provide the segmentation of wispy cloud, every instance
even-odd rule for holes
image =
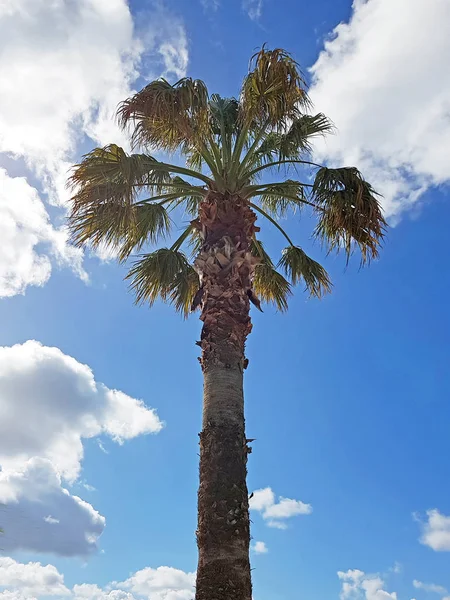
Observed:
[[[263,0],[243,0],[243,5],[242,3],[243,8],[247,13],[250,19],[255,21],[259,20],[262,15]]]
[[[205,10],[209,10],[216,11],[219,9],[220,5],[220,0],[200,0],[202,5]]]

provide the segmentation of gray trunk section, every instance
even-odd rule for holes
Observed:
[[[226,424],[230,424],[234,426],[239,430],[244,431],[244,406],[243,383],[243,373],[237,364],[234,368],[225,368],[221,366],[214,367],[210,367],[205,371],[204,376],[203,419],[202,424],[204,429],[209,423]]]

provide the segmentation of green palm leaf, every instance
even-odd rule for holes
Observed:
[[[178,250],[166,248],[161,248],[153,252],[145,255],[135,262],[127,276],[130,281],[130,287],[134,290],[137,303],[148,302],[151,306],[159,298],[173,304],[176,309],[187,316],[194,297],[199,287],[198,275],[188,261],[184,253]]]
[[[117,201],[110,201],[102,204],[96,203],[84,206],[78,210],[76,218],[72,220],[71,230],[74,243],[79,246],[89,243],[93,248],[97,248],[101,245],[114,248],[118,251],[119,260],[125,260],[135,250],[139,251],[145,243],[154,243],[160,238],[170,234],[171,222],[167,211],[161,203],[155,203],[132,205]]]
[[[254,238],[251,248],[252,254],[260,259],[261,263],[256,266],[253,281],[253,290],[259,298],[268,303],[273,303],[281,312],[285,312],[288,308],[288,298],[292,294],[291,287],[288,281],[276,270],[270,257],[265,250],[261,241]]]
[[[279,183],[275,183],[265,186],[259,193],[259,199],[261,207],[266,211],[276,216],[285,217],[289,210],[295,212],[305,206],[304,190],[303,186],[300,182],[292,180],[288,180]]]
[[[281,266],[289,277],[294,285],[298,284],[302,280],[303,280],[310,295],[320,298],[325,294],[331,292],[332,285],[328,275],[324,268],[317,262],[312,259],[300,248],[296,246],[290,246],[283,250],[282,257],[278,266]]]

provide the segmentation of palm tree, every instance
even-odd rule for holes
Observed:
[[[104,244],[114,248],[120,261],[125,261],[134,253],[140,253],[127,276],[139,302],[167,301],[185,315],[199,307],[203,326],[199,343],[204,384],[202,431],[200,435],[200,475],[197,540],[199,555],[195,600],[251,600],[249,511],[246,471],[249,449],[244,424],[243,374],[247,364],[244,345],[251,330],[250,303],[271,302],[284,312],[293,285],[303,282],[311,296],[320,297],[332,289],[326,270],[294,243],[279,223],[279,217],[291,211],[311,210],[316,220],[314,234],[329,250],[344,252],[348,258],[357,249],[364,264],[377,255],[386,224],[376,194],[356,168],[328,168],[310,161],[311,139],[330,132],[333,124],[322,114],[311,114],[304,78],[292,57],[283,49],[262,49],[252,59],[238,98],[223,98],[216,94],[210,95],[203,81],[185,78],[172,85],[164,79],[155,80],[119,106],[118,117],[123,128],[131,127],[131,146],[142,151],[131,155],[115,144],[90,151],[74,169],[70,181],[73,188],[70,222],[75,244],[96,247]],[[262,217],[283,236],[288,244],[277,264],[270,258],[260,239],[257,218]],[[172,245],[143,253],[145,246],[156,244],[171,233],[172,217],[181,215],[180,206],[191,216],[188,224]],[[149,154],[150,148],[183,157],[183,166],[162,162]],[[259,176],[280,171],[285,174],[303,172],[305,182],[293,178],[267,182]]]

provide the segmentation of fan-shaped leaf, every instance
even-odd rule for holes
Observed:
[[[131,281],[130,285],[136,295],[136,303],[149,302],[150,306],[159,298],[173,304],[175,308],[186,316],[189,311],[192,301],[199,287],[199,281],[198,276],[184,254],[180,251],[167,248],[162,248],[144,256],[134,264],[126,278]]]
[[[171,224],[169,216],[163,205],[159,203],[137,204],[132,205],[111,200],[102,204],[98,203],[89,204],[82,207],[71,217],[71,227],[74,243],[79,246],[88,243],[95,248],[101,245],[113,248],[118,252],[119,260],[124,260],[135,250],[140,250],[146,242],[154,243],[169,233]]]
[[[378,256],[379,248],[385,232],[387,225],[383,215],[381,206],[372,187],[362,177],[358,170],[354,168],[345,168],[331,169],[323,167],[317,172],[313,188],[313,197],[321,209],[319,213],[319,220],[314,234],[327,244],[330,250],[337,250],[344,249],[348,259],[356,245],[360,249],[362,264]]]
[[[271,184],[267,186],[260,192],[259,197],[261,207],[266,211],[276,216],[284,217],[289,210],[295,211],[304,207],[304,198],[303,185],[299,182],[292,180],[287,180],[283,182]]]
[[[201,137],[208,125],[208,91],[203,81],[185,78],[172,85],[164,79],[154,81],[132,97],[124,101],[120,106],[118,112],[119,123],[124,127],[131,123],[134,127],[132,139],[134,145],[148,145],[169,151],[174,151],[182,144],[186,142],[193,142]]]
[[[282,257],[278,266],[281,266],[289,277],[294,285],[298,284],[302,279],[305,283],[306,287],[312,297],[313,296],[320,298],[325,294],[331,292],[332,285],[328,275],[324,268],[317,262],[312,259],[300,248],[296,246],[290,246],[283,250]]]
[[[308,106],[309,102],[306,90],[306,84],[297,64],[287,52],[281,49],[267,50],[263,47],[251,60],[253,68],[249,73],[243,83],[241,94],[242,119],[247,122],[255,120],[262,122],[267,120],[274,125],[284,122],[297,114],[298,108]]]
[[[253,289],[257,296],[265,302],[272,303],[282,312],[288,310],[288,297],[292,294],[289,282],[276,270],[270,257],[265,250],[262,243],[254,238],[251,248],[252,253],[262,261],[255,268],[253,283]]]

